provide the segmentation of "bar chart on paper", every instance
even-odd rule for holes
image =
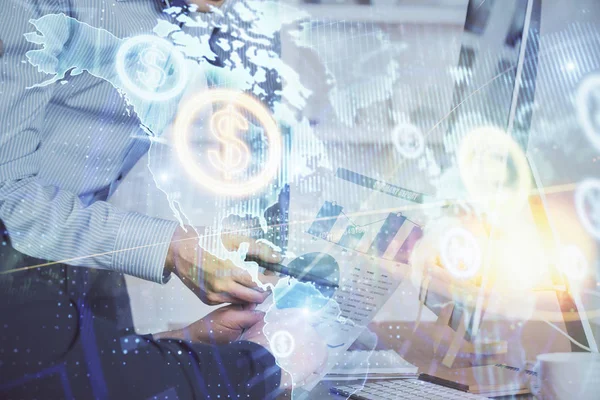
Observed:
[[[391,213],[383,218],[373,218],[372,216],[348,215],[344,212],[344,207],[332,201],[325,201],[307,232],[316,239],[324,240],[342,247],[348,250],[391,261],[407,264],[412,250],[417,242],[422,236],[423,232],[421,227],[399,213]]]

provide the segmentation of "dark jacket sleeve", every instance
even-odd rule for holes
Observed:
[[[82,398],[142,400],[233,399],[274,399],[279,393],[281,371],[271,354],[259,344],[243,341],[217,346],[172,339],[155,340],[149,335],[137,336],[130,328],[125,331],[117,331],[114,322],[92,315],[85,306],[83,313],[78,315],[77,307],[63,295],[22,304],[4,306],[5,302],[0,302],[0,379],[0,399],[40,398],[47,399],[77,399]],[[0,292],[0,300],[4,299]]]
[[[158,348],[175,374],[184,373],[189,384],[189,397],[186,388],[180,387],[178,391],[179,398],[236,398],[264,399],[275,398],[279,393],[279,386],[281,378],[281,370],[276,364],[273,356],[263,347],[255,343],[246,341],[240,341],[225,345],[216,346],[171,339],[160,339],[150,344]],[[180,366],[181,370],[177,371],[173,364]],[[173,376],[172,382],[179,381]]]

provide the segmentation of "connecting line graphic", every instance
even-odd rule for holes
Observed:
[[[438,126],[446,120],[463,104],[482,90],[491,84],[495,81],[517,68],[511,66],[500,72],[495,76],[465,97],[460,103],[455,106],[430,129],[423,135],[425,140],[431,133],[433,133]],[[407,161],[407,159],[403,159],[397,166],[390,171],[390,177],[396,174],[404,168]],[[559,50],[557,49],[553,49],[544,54],[538,54],[538,61],[541,61],[542,58],[546,58],[550,57]],[[527,62],[527,58],[525,58],[523,63]],[[486,1],[483,0],[482,4]]]
[[[358,228],[362,228],[380,223],[386,220],[388,217],[384,218],[362,225],[356,224],[350,216],[356,217],[357,216],[369,215],[367,214],[359,213],[355,213],[347,214],[342,211],[341,210],[341,214],[349,220],[352,225]],[[389,213],[394,211],[392,210],[396,210],[400,211],[400,208],[396,209],[385,209],[377,210],[373,213]],[[422,209],[423,204],[409,208],[402,207],[401,210],[418,209]],[[420,224],[419,224],[409,218],[405,216],[406,220],[420,227]],[[431,207],[434,205],[439,205],[439,202],[435,202],[426,204]],[[332,219],[330,216],[325,218],[315,219],[315,221],[323,220]],[[446,204],[444,201],[442,205]]]
[[[15,269],[0,271],[0,275],[31,269],[38,268],[75,261],[98,256],[114,254],[121,252],[145,248],[166,244],[162,243],[151,244],[124,249],[117,250],[77,257],[51,262]],[[472,92],[458,104],[449,111],[449,113],[439,120],[429,131],[425,133],[425,137],[431,134],[440,124],[446,120],[465,102],[495,81],[511,71],[515,67],[509,67]],[[426,204],[421,204],[417,206],[410,206],[394,209],[380,210],[369,212],[365,212],[350,214],[355,216],[414,209],[422,209],[432,207],[437,207],[447,205],[446,201],[436,202]],[[550,193],[571,190],[576,185],[562,185],[557,187],[554,191],[548,190],[552,188],[545,188],[544,193]],[[404,167],[406,160],[403,160],[391,173],[395,173]],[[544,57],[548,57],[552,55],[554,51],[551,51],[540,56]],[[295,224],[307,223],[312,221],[300,221]],[[281,224],[278,226],[284,226],[290,224]],[[193,240],[193,238],[181,240]],[[277,228],[277,225],[272,226]]]
[[[4,275],[27,270],[72,262],[89,258],[97,257],[163,245],[170,243],[178,243],[193,240],[198,240],[198,238],[185,238],[167,242],[162,242],[138,246],[129,248],[98,253],[76,257],[18,268],[0,271],[0,275]],[[423,204],[409,205],[399,207],[356,212],[344,214],[347,218],[380,214],[384,214],[421,209],[444,207],[452,204],[447,200],[443,200]],[[268,226],[272,228],[279,228],[307,224],[316,221],[324,221],[338,218],[336,217],[324,217],[315,219],[295,221],[293,222],[270,225]],[[559,193],[568,191],[572,191],[577,187],[577,183],[552,186],[544,188],[543,193],[547,194],[552,193]],[[229,231],[226,234],[244,234],[253,231],[262,230],[262,227],[249,228]],[[202,235],[203,238],[216,237],[222,235],[219,233]],[[541,191],[536,189],[530,191],[530,195],[539,195]],[[364,226],[383,221],[379,220],[365,225]],[[476,200],[471,202],[478,202]]]
[[[355,227],[359,228],[363,228],[372,225],[382,222],[386,220],[386,218],[385,218],[362,225],[355,223],[350,216],[342,211],[341,210],[341,215],[348,219],[351,224]],[[324,219],[331,219],[331,217],[327,217]],[[315,219],[315,221],[319,220],[323,220],[321,219]]]
[[[481,0],[481,1],[476,8],[477,9],[478,9],[487,1],[485,0]]]

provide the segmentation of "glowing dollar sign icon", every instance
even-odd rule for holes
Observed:
[[[476,275],[480,268],[482,255],[477,241],[472,233],[461,227],[456,227],[448,231],[441,240],[441,257],[443,266],[457,278],[468,279]]]
[[[397,151],[403,156],[409,159],[416,159],[423,153],[425,146],[425,142],[424,137],[420,129],[414,125],[406,123],[401,123],[395,127],[392,133],[392,141]]]
[[[166,58],[164,54],[156,49],[152,48],[146,48],[141,54],[139,58],[140,62],[147,68],[144,72],[137,71],[137,78],[147,87],[150,89],[156,89],[163,85],[166,79],[166,75],[162,68],[158,67],[159,62],[164,64],[166,62]]]
[[[294,352],[295,342],[294,338],[290,332],[284,330],[280,330],[275,332],[269,340],[273,347],[274,356],[279,359],[282,358],[286,358]]]
[[[249,156],[250,152],[245,143],[235,136],[237,131],[247,131],[249,127],[247,120],[231,106],[214,113],[210,124],[212,134],[225,146],[223,152],[221,152],[215,150],[209,151],[209,159],[214,167],[224,172],[227,179],[231,179],[232,175],[245,169],[249,162]]]

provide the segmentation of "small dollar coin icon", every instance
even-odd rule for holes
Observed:
[[[581,126],[589,141],[600,151],[600,75],[597,74],[589,76],[582,81],[577,91],[576,102],[578,117]]]
[[[600,240],[600,180],[596,179],[587,179],[579,183],[575,192],[575,204],[577,213],[583,226],[589,234],[593,236],[596,240]]]
[[[210,161],[214,167],[222,171],[227,179],[231,179],[232,175],[243,170],[248,166],[250,159],[250,152],[245,143],[236,136],[236,132],[245,132],[249,129],[248,121],[230,105],[225,108],[219,111],[214,114],[211,120],[211,131],[218,141],[222,143],[224,149],[221,153],[217,151],[213,150],[209,152],[209,157]]]
[[[464,279],[468,279],[474,277],[480,269],[481,265],[481,251],[478,243],[473,234],[464,228],[457,227],[450,230],[442,237],[440,245],[440,257],[444,268],[445,268],[457,278]]]
[[[181,107],[176,119],[173,131],[176,151],[186,173],[200,185],[219,194],[234,196],[245,196],[257,192],[271,181],[277,172],[281,159],[282,144],[280,131],[269,110],[256,99],[245,93],[226,89],[215,89],[200,93],[192,97]],[[210,121],[210,131],[220,144],[220,150],[212,149],[207,152],[208,165],[202,166],[196,154],[189,145],[189,136],[194,127],[195,117],[206,109],[215,110]],[[267,144],[266,156],[260,153],[260,159],[265,159],[258,172],[243,176],[242,172],[250,174],[248,166],[253,155],[247,145],[241,138],[250,128],[250,120],[257,121],[264,134]],[[215,173],[215,168],[219,173]]]
[[[150,35],[143,35],[127,39],[120,47],[116,57],[116,70],[125,90],[129,96],[133,96],[152,101],[163,101],[171,99],[182,93],[187,82],[187,71],[183,54],[171,43],[164,39]]]
[[[402,123],[397,125],[392,132],[392,141],[397,151],[404,157],[410,159],[418,158],[423,153],[425,146],[424,136],[419,128],[412,124],[406,123]]]
[[[289,357],[293,353],[295,345],[295,340],[291,333],[285,330],[275,331],[269,340],[271,349],[273,352],[273,354],[277,359]]]
[[[137,74],[139,79],[147,88],[155,90],[163,85],[166,79],[166,74],[160,66],[160,65],[164,66],[166,61],[166,57],[162,52],[158,51],[154,48],[146,48],[140,55],[140,62],[146,67],[146,71],[138,71]]]

